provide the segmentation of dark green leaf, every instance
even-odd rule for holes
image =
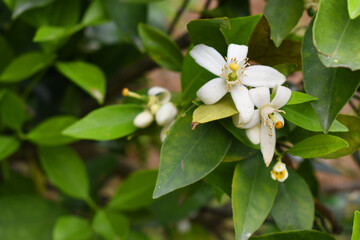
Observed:
[[[58,219],[54,229],[53,232],[53,239],[56,240],[86,240],[93,239],[94,234],[88,221],[82,218],[76,216],[72,216],[71,215],[67,216],[64,216]]]
[[[357,209],[354,213],[354,218],[352,234],[351,240],[356,240],[360,238],[360,213]]]
[[[305,158],[311,158],[320,157],[334,152],[342,148],[348,148],[349,144],[343,139],[335,136],[330,135],[326,135],[320,134],[322,135],[317,135],[307,138],[296,144],[289,150],[290,154],[298,156]]]
[[[179,48],[174,41],[169,38],[166,34],[148,25],[144,24],[139,24],[138,30],[144,47],[147,52],[152,59],[158,64],[163,67],[170,70],[176,71],[180,71],[182,66],[183,57],[181,52]]]
[[[12,17],[14,19],[16,18],[25,12],[32,9],[42,7],[47,5],[54,1],[55,0],[15,0],[13,12]]]
[[[6,91],[6,90],[1,94],[4,94],[0,102],[0,114],[2,122],[4,125],[14,130],[19,131],[29,116],[25,108],[24,102],[16,94],[11,91]]]
[[[312,36],[311,25],[306,33],[302,47],[303,67],[304,85],[307,93],[318,98],[318,101],[311,102],[320,120],[323,131],[327,133],[333,121],[340,111],[353,95],[359,85],[360,71],[351,72],[351,70],[343,68],[326,68],[320,61],[316,50],[313,45]]]
[[[125,239],[128,234],[129,230],[129,220],[123,215],[119,213],[101,210],[99,210],[96,214],[93,221],[92,225],[96,233],[97,233],[101,236],[107,240],[110,240]]]
[[[155,170],[146,170],[144,171],[138,171],[134,173],[123,182],[118,189],[116,194],[109,203],[108,207],[118,210],[133,210],[148,206],[154,201],[152,198],[152,193],[154,189],[158,172]]]
[[[303,0],[268,0],[264,9],[264,13],[269,22],[271,29],[271,36],[276,46],[279,47],[283,40],[290,32],[296,25],[303,13],[304,5]]]
[[[278,184],[270,177],[270,169],[265,166],[261,153],[244,161],[239,162],[235,170],[232,187],[232,200],[233,216],[235,228],[236,239],[241,240],[246,239],[260,227],[270,212],[276,196]]]
[[[63,146],[53,147],[46,147],[40,146],[38,149],[39,158],[47,176],[52,183],[63,191],[67,194],[73,197],[78,198],[85,200],[89,200],[89,187],[87,175],[86,170],[84,164],[82,160],[74,150],[68,147]]]
[[[291,97],[289,101],[288,101],[286,105],[290,105],[302,103],[312,101],[317,100],[317,98],[301,92],[292,91]]]
[[[119,105],[109,106],[97,109],[87,115],[63,131],[64,134],[70,136],[82,139],[105,140],[109,140],[119,138],[127,135],[135,131],[137,128],[134,126],[133,121],[137,114],[143,111],[143,107],[138,105],[128,104]]]
[[[0,74],[1,74],[4,68],[10,63],[13,58],[13,52],[11,48],[4,37],[1,34],[0,37],[0,53],[1,51],[0,58]]]
[[[297,169],[296,172],[305,180],[309,187],[314,197],[318,197],[319,193],[319,184],[317,179],[315,175],[314,169],[312,163],[313,162],[309,159],[305,159],[300,165]]]
[[[347,0],[348,6],[348,10],[350,18],[353,19],[357,18],[360,14],[360,1],[358,0]]]
[[[312,230],[304,230],[302,231],[293,231],[277,233],[270,234],[261,236],[252,237],[248,240],[335,240],[335,238],[328,234],[324,232],[320,232]]]
[[[255,149],[247,146],[245,145],[237,139],[235,137],[226,155],[223,160],[223,162],[229,162],[238,161],[249,158],[250,157],[254,155],[259,151]]]
[[[288,77],[291,73],[295,71],[297,67],[297,65],[293,63],[284,63],[282,64],[281,64],[273,66],[273,68],[277,69],[280,72],[285,76]]]
[[[216,169],[206,176],[206,181],[210,183],[213,186],[225,193],[229,196],[231,196],[232,187],[233,175],[235,170],[236,164],[237,163],[229,162],[222,162]]]
[[[271,215],[272,215],[277,225],[282,231],[291,230],[311,229],[313,224],[314,216],[314,205],[313,198],[309,189],[305,181],[294,172],[289,169],[289,176],[284,183],[279,183],[278,189],[278,193],[276,197],[274,205],[271,211]]]
[[[16,138],[7,136],[0,136],[0,160],[4,160],[5,159],[9,156],[16,152],[20,146],[20,143]]]
[[[16,58],[12,61],[10,63],[5,69],[0,77],[0,82],[18,82],[23,80],[42,70],[51,64],[55,57],[54,55],[47,55],[40,52],[29,52]],[[21,71],[18,70],[21,69]]]
[[[215,123],[210,123],[197,126],[193,131],[191,128],[191,121],[193,112],[195,107],[192,107],[179,118],[177,120],[166,138],[161,150],[159,172],[157,181],[153,197],[156,198],[168,193],[176,189],[186,186],[199,180],[215,169],[218,164],[222,161],[231,144],[231,138]]]
[[[358,36],[360,36],[360,17],[353,20],[350,19],[347,9],[347,1],[329,0],[322,0],[320,4],[314,24],[313,31],[314,37],[313,41],[316,48],[319,52],[320,60],[328,67],[347,67],[354,71],[360,69],[360,47],[358,43]]]

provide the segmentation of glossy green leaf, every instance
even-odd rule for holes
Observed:
[[[89,200],[89,188],[88,179],[85,167],[83,162],[79,155],[72,149],[64,146],[50,147],[41,146],[38,148],[38,152],[41,164],[47,176],[52,183],[63,191],[67,194],[73,197],[78,198],[85,200]]]
[[[226,18],[204,19],[194,20],[190,22],[187,26],[188,31],[191,39],[194,45],[199,44],[204,44],[210,46],[214,48],[218,51],[224,56],[226,56],[228,43],[225,38],[223,33],[224,29],[230,29],[230,23],[229,19],[225,17]]]
[[[342,148],[348,148],[349,144],[343,139],[335,136],[330,135],[326,135],[320,134],[322,135],[317,135],[307,138],[296,144],[289,150],[290,154],[298,156],[305,158],[311,158],[320,157],[334,152]]]
[[[82,139],[105,140],[109,140],[119,138],[127,135],[132,133],[137,129],[133,123],[134,118],[141,112],[143,111],[143,107],[138,105],[128,104],[121,105],[117,105],[109,106],[97,109],[87,115],[83,118],[79,120],[69,127],[62,132],[66,135]]]
[[[157,181],[153,197],[157,198],[174,190],[188,185],[197,181],[204,177],[219,165],[231,145],[231,139],[222,128],[215,123],[210,123],[197,126],[193,131],[191,128],[191,121],[193,112],[195,107],[192,107],[183,114],[174,124],[169,134],[166,138],[161,150],[159,172]]]
[[[313,108],[312,108],[310,103],[306,102],[306,103],[297,104],[293,105],[288,105],[281,108],[283,110],[287,113],[282,116],[287,120],[298,126],[299,126],[307,130],[317,132],[322,132],[322,128],[321,127],[320,122]],[[342,124],[336,120],[335,120],[329,129],[329,132],[345,132],[349,130]]]
[[[238,161],[249,158],[250,157],[254,155],[258,152],[258,150],[245,145],[240,141],[238,139],[234,138],[230,147],[225,157],[224,156],[223,162],[231,162]]]
[[[305,181],[309,187],[314,197],[318,197],[319,193],[319,183],[315,174],[314,168],[312,164],[312,160],[310,159],[304,159],[306,160],[302,161],[298,168],[297,167],[296,171]]]
[[[10,63],[4,70],[0,77],[0,82],[18,82],[30,77],[36,73],[42,70],[51,64],[55,57],[54,55],[47,55],[40,52],[28,52],[16,58],[12,61]],[[18,70],[21,69],[21,71]]]
[[[232,190],[232,184],[234,172],[237,164],[233,162],[222,162],[216,169],[206,176],[205,180],[211,184],[211,185],[225,193],[229,196],[231,196]]]
[[[356,240],[360,238],[360,213],[357,209],[354,213],[354,216],[353,227],[351,240]]]
[[[333,133],[331,134],[340,137],[348,142],[349,146],[349,148],[344,148],[337,151],[331,154],[322,157],[325,158],[337,158],[351,154],[358,150],[359,150],[360,146],[360,118],[356,116],[348,115],[344,115],[340,114],[337,119],[349,129],[349,131],[348,132],[340,133]]]
[[[101,0],[93,0],[92,2],[87,9],[82,20],[82,24],[87,25],[93,25],[101,23],[105,21],[106,19],[105,13],[105,9],[103,4]]]
[[[4,160],[5,159],[14,153],[19,149],[20,145],[20,143],[15,137],[5,136],[1,135],[3,136],[0,136],[0,160]]]
[[[360,1],[358,0],[347,0],[348,6],[348,12],[351,19],[353,19],[357,18],[360,14]]]
[[[302,103],[317,100],[317,98],[307,94],[300,92],[292,91],[290,99],[286,104],[287,105],[299,104]]]
[[[319,59],[317,52],[313,45],[311,25],[305,35],[302,48],[303,64],[304,87],[305,87],[307,93],[318,98],[318,100],[311,103],[320,120],[323,131],[327,133],[333,121],[340,111],[353,95],[359,85],[360,71],[351,72],[351,70],[344,68],[326,68]]]
[[[68,215],[69,216],[64,216],[58,219],[54,229],[53,232],[53,239],[56,240],[88,240],[93,239],[94,234],[92,230],[89,222],[85,219],[76,216]]]
[[[276,196],[278,183],[270,178],[270,170],[265,165],[261,154],[257,154],[257,155],[249,159],[239,162],[236,167],[233,180],[232,189],[232,205],[236,239],[241,240],[246,239],[260,227],[270,212]]]
[[[106,78],[104,74],[100,68],[95,65],[88,63],[80,61],[75,61],[73,62],[60,62],[56,63],[56,68],[64,75],[88,93],[97,100],[100,105],[104,102],[106,87]]]
[[[130,226],[129,225],[129,220],[123,215],[119,213],[101,210],[98,210],[93,220],[92,226],[97,234],[98,234],[104,238],[104,239],[109,240],[125,239],[128,234]]]
[[[14,19],[16,18],[25,12],[32,9],[42,7],[47,5],[54,1],[55,0],[15,0],[13,12],[12,17]]]
[[[204,123],[220,119],[229,117],[238,113],[237,109],[236,108],[230,95],[228,94],[218,102],[214,104],[210,105],[206,105],[204,104],[195,109],[193,116],[192,122],[197,123]]]
[[[32,129],[33,130],[26,135],[27,139],[37,144],[42,145],[64,145],[76,141],[76,139],[62,134],[62,131],[67,127],[74,123],[77,119],[72,116],[68,116],[58,116],[49,118]]]
[[[36,33],[33,39],[34,42],[45,42],[50,41],[61,40],[66,37],[68,37],[80,30],[81,30],[83,26],[81,25],[76,25],[72,27],[68,27],[48,26],[43,26],[38,28]]]
[[[125,180],[120,186],[117,191],[115,195],[109,203],[108,207],[118,210],[133,210],[148,206],[154,201],[152,198],[152,193],[154,189],[158,172],[155,170],[146,170],[142,171],[138,171],[134,173]]]
[[[1,51],[0,58],[0,74],[1,74],[4,68],[10,63],[13,58],[13,54],[14,55],[12,50],[5,38],[1,35],[0,36],[0,53]]]
[[[268,0],[264,9],[264,13],[269,22],[271,29],[271,36],[276,46],[279,47],[283,40],[297,24],[303,13],[304,8],[304,4],[303,0]]]
[[[5,240],[25,239],[28,240],[47,240],[52,239],[52,229],[58,217],[64,213],[64,211],[58,204],[46,200],[36,195],[14,195],[12,196],[2,196],[0,199],[0,209],[1,213],[0,218],[0,239]]]
[[[293,230],[300,230],[311,229],[313,224],[314,216],[314,205],[313,198],[309,189],[307,185],[303,179],[294,172],[288,169],[289,173],[289,177],[283,183],[279,183],[278,189],[278,193],[276,197],[275,202],[271,211],[271,214],[275,221],[277,225],[282,231]]]
[[[320,2],[313,29],[314,44],[319,53],[320,60],[328,67],[347,67],[354,71],[360,69],[360,47],[358,43],[358,37],[360,34],[360,18],[357,18],[351,21],[347,8],[347,1],[329,0],[324,0]]]
[[[250,39],[248,44],[249,48],[248,56],[251,60],[255,61],[260,64],[271,66],[274,66],[286,63],[291,63],[296,64],[297,67],[296,70],[301,70],[301,54],[300,56],[301,43],[297,41],[291,40],[284,40],[281,45],[277,48],[273,42],[270,37],[270,28],[268,22],[264,16],[259,22],[255,28]]]
[[[14,130],[19,131],[29,116],[26,110],[24,102],[20,99],[18,95],[11,91],[6,91],[6,90],[2,92],[3,96],[1,99],[0,104],[0,115],[2,123],[3,124],[8,127]]]
[[[322,232],[311,230],[304,230],[300,231],[293,231],[285,232],[275,233],[259,236],[255,236],[250,238],[249,240],[300,240],[335,240],[335,238],[329,234]]]
[[[138,30],[144,47],[146,51],[149,55],[156,63],[165,68],[170,70],[177,71],[181,71],[182,64],[183,58],[182,54],[179,48],[174,41],[169,38],[166,34],[148,25],[144,24],[139,24]]]

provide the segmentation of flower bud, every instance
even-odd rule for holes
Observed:
[[[271,176],[273,180],[276,180],[280,182],[284,182],[288,177],[288,172],[285,164],[279,161],[274,166],[272,171],[271,172]]]
[[[169,123],[174,120],[177,114],[177,109],[173,104],[169,102],[162,105],[160,109],[157,112],[155,116],[157,124],[161,126],[163,126]]]
[[[145,128],[149,126],[150,126],[154,119],[152,114],[148,111],[144,111],[140,113],[139,113],[135,118],[133,122],[136,127],[141,128]]]

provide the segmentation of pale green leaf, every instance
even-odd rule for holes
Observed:
[[[20,146],[20,142],[14,137],[0,135],[0,160],[4,160],[5,159],[14,153],[18,150]]]
[[[317,98],[301,92],[293,91],[292,92],[290,99],[286,104],[287,105],[299,104],[302,103],[317,100]]]
[[[92,230],[89,222],[85,219],[76,216],[68,215],[69,216],[64,216],[58,219],[54,229],[53,232],[53,239],[56,240],[88,240],[93,239],[94,234]]]
[[[93,228],[97,234],[98,234],[107,240],[125,239],[128,234],[130,226],[129,225],[129,220],[123,215],[119,213],[101,210],[98,210],[93,220],[92,225]]]

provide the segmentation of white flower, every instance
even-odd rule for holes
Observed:
[[[271,176],[273,180],[278,180],[280,182],[284,182],[288,177],[288,172],[286,168],[286,165],[280,161],[274,165],[272,172],[271,170]]]
[[[246,133],[250,141],[254,144],[260,144],[260,146],[266,166],[269,166],[274,154],[276,141],[275,128],[279,129],[283,127],[284,123],[284,119],[279,112],[284,112],[278,109],[287,103],[291,96],[291,90],[283,86],[277,86],[273,91],[277,93],[270,103],[270,89],[266,87],[258,87],[250,90],[249,94],[254,104],[257,108],[254,112],[252,119],[247,123],[242,123],[238,116],[234,114],[233,119],[234,125],[239,128],[246,128]]]
[[[198,44],[190,52],[190,54],[198,64],[219,77],[211,80],[205,84],[197,91],[197,95],[205,104],[210,105],[217,102],[229,91],[236,107],[239,112],[239,119],[244,123],[249,122],[254,112],[254,107],[248,93],[248,89],[243,85],[254,87],[264,86],[272,88],[285,82],[285,76],[273,68],[266,66],[249,66],[247,57],[248,47],[244,45],[231,44],[228,46],[227,57],[223,58],[214,48],[202,44]]]

